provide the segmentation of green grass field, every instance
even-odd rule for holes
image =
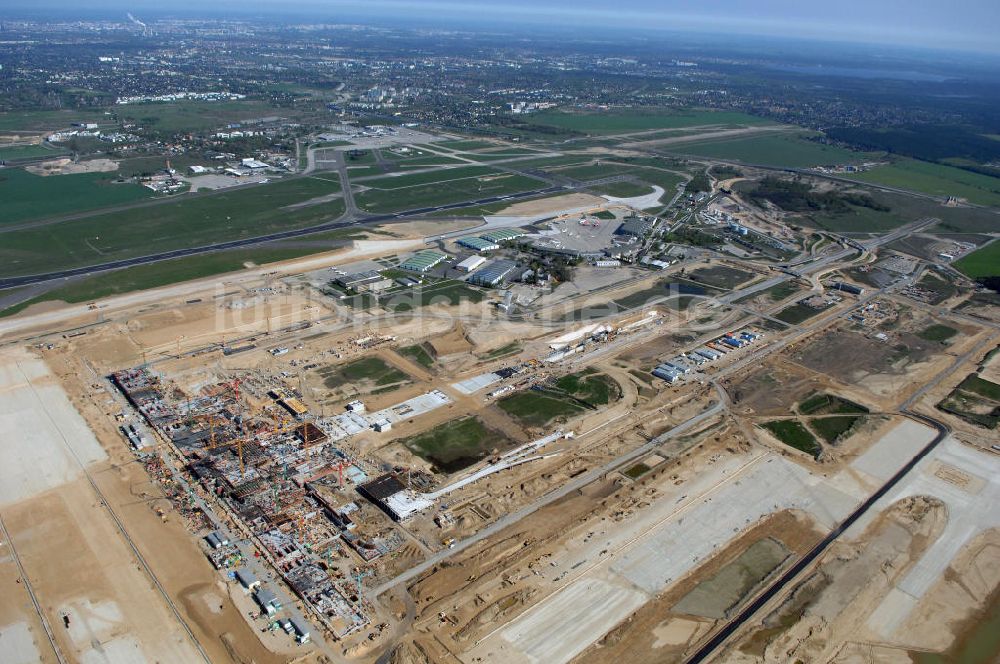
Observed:
[[[769,299],[774,302],[778,302],[787,298],[799,291],[798,285],[791,281],[789,282],[781,283],[772,287],[766,291]]]
[[[368,382],[377,387],[382,387],[409,382],[410,378],[408,374],[392,366],[379,357],[369,356],[341,365],[333,365],[319,370],[320,375],[324,377],[324,384],[330,388],[338,387],[346,383],[353,383]]]
[[[143,127],[154,131],[168,133],[191,131],[201,131],[218,128],[230,123],[237,123],[269,116],[289,117],[290,110],[259,101],[249,100],[211,102],[203,101],[162,102],[116,106],[115,110],[122,119],[134,121]]]
[[[528,390],[522,392],[518,392],[497,402],[497,406],[525,426],[534,427],[544,427],[557,418],[565,418],[570,417],[585,410],[583,406],[573,401],[553,396],[534,390]]]
[[[39,176],[17,168],[0,170],[0,225],[16,223],[77,212],[84,212],[145,199],[153,196],[153,192],[149,189],[136,184],[113,183],[118,173],[89,173],[62,175]],[[5,244],[0,239],[0,248]]]
[[[645,463],[640,462],[623,471],[623,474],[627,477],[634,480],[653,469]]]
[[[821,447],[814,437],[798,420],[775,420],[761,425],[769,431],[784,444],[817,457],[821,451]]]
[[[497,359],[518,353],[522,350],[521,342],[515,341],[478,356],[482,360],[490,360]]]
[[[669,152],[769,166],[795,168],[805,168],[823,165],[858,163],[872,159],[872,154],[857,152],[804,140],[804,134],[774,133],[766,135],[673,144],[669,146]]]
[[[959,331],[954,328],[939,324],[933,324],[917,333],[920,338],[931,341],[943,342],[955,336]]]
[[[995,401],[1000,401],[1000,385],[981,378],[975,375],[969,375],[959,386],[959,388],[975,393]]]
[[[862,416],[835,416],[829,417],[816,418],[809,421],[809,425],[826,443],[831,444],[835,443],[848,433],[863,419]]]
[[[971,278],[1000,276],[1000,241],[995,241],[976,250],[954,262],[953,266]]]
[[[669,109],[631,109],[611,111],[606,113],[586,112],[547,111],[528,116],[525,120],[528,124],[551,127],[594,135],[607,135],[659,129],[677,129],[703,125],[732,124],[752,126],[770,124],[770,122],[762,118],[734,112],[699,110],[682,111]]]
[[[565,375],[555,381],[555,387],[576,399],[583,401],[593,406],[606,405],[619,398],[620,394],[620,389],[616,382],[607,375],[590,371]]]
[[[466,139],[462,140],[452,140],[434,143],[435,147],[442,148],[453,151],[459,151],[474,150],[498,147],[497,144],[487,141],[471,139]]]
[[[784,308],[773,317],[790,324],[799,324],[818,314],[824,310],[797,303]]]
[[[381,213],[456,203],[464,201],[511,194],[540,188],[544,186],[542,182],[525,176],[499,173],[486,167],[471,166],[425,173],[380,178],[363,182],[369,190],[356,195],[355,200],[360,208],[373,213]]]
[[[989,206],[1000,206],[1000,178],[993,177],[948,166],[897,157],[890,165],[877,167],[869,171],[848,176],[854,180],[920,192],[942,197],[953,196],[967,199],[971,203]]]
[[[81,219],[8,232],[0,235],[0,274],[6,276],[37,273],[57,269],[89,265],[187,247],[195,247],[243,237],[252,237],[280,230],[299,228],[334,220],[344,212],[344,203],[339,200],[292,209],[286,206],[338,192],[339,182],[311,177],[290,179],[260,186],[240,187],[206,195],[188,195],[158,204],[122,211],[97,214]]]
[[[477,417],[470,416],[452,420],[420,434],[401,440],[402,444],[417,455],[433,463],[437,470],[447,473],[457,472],[473,464],[483,458],[494,448],[502,451],[512,446],[512,442],[501,434],[487,428]]]
[[[426,368],[430,368],[434,363],[434,359],[422,344],[416,344],[397,349],[397,352],[404,357],[413,361]]]
[[[70,154],[70,150],[60,147],[51,145],[47,144],[0,147],[0,161],[5,161],[12,162],[20,160],[44,158],[53,158],[63,156]]]
[[[485,176],[497,175],[498,171],[486,166],[471,165],[461,167],[436,170],[422,173],[385,175],[375,179],[370,179],[364,182],[364,186],[374,189],[387,191],[412,188],[430,184],[438,184],[467,179],[473,179]]]
[[[13,111],[0,113],[0,131],[42,131],[68,128],[74,123],[97,123],[103,125],[113,124],[110,117],[105,115],[103,110],[91,109],[74,109],[72,110],[42,111]]]
[[[858,404],[834,395],[820,393],[811,396],[801,402],[797,409],[801,414],[808,415],[847,414],[856,414],[869,413],[868,409]]]
[[[236,250],[170,260],[118,270],[85,278],[58,288],[0,312],[0,317],[16,314],[33,304],[48,301],[63,301],[69,303],[89,302],[96,299],[208,277],[244,269],[246,263],[263,264],[296,258],[316,252],[314,248],[285,248],[279,246]],[[344,237],[348,237],[353,231],[341,231]]]
[[[445,280],[407,290],[382,298],[381,303],[383,307],[390,311],[401,313],[425,306],[441,304],[451,306],[459,304],[463,301],[478,303],[484,298],[483,292],[467,285],[463,282],[451,280]]]

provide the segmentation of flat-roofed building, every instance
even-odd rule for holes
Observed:
[[[613,232],[617,235],[623,235],[635,237],[642,237],[649,233],[653,226],[651,222],[638,217],[626,220]]]
[[[456,265],[456,269],[465,272],[471,272],[477,269],[486,263],[486,258],[479,256],[470,256]]]
[[[336,279],[335,283],[346,289],[358,292],[377,292],[391,287],[393,283],[392,279],[385,278],[378,271],[368,271],[349,275],[345,275]]]
[[[515,270],[517,266],[515,262],[507,260],[495,260],[490,263],[481,269],[470,278],[469,281],[479,285],[491,287],[499,285]]]

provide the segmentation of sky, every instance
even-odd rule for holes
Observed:
[[[285,14],[289,17],[306,14],[334,22],[341,16],[357,17],[365,14],[400,21],[411,15],[425,23],[438,17],[445,23],[498,21],[508,24],[519,22],[538,25],[559,24],[597,27],[601,25],[701,32],[743,34],[896,44],[1000,53],[1000,0],[678,0],[460,0],[214,0],[209,3],[197,0],[172,0],[169,4],[158,0],[93,0],[84,4],[90,9],[112,9],[136,13],[205,11],[207,5],[217,12]],[[0,15],[11,10],[66,7],[69,12],[81,4],[64,0],[4,0]]]

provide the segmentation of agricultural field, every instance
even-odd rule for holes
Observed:
[[[888,165],[877,167],[869,171],[848,175],[853,180],[915,191],[941,197],[953,196],[966,199],[971,203],[989,206],[1000,206],[1000,178],[972,172],[950,166],[902,158],[898,158]]]
[[[401,442],[406,448],[434,465],[437,471],[445,473],[457,472],[483,459],[495,449],[502,452],[514,446],[514,442],[501,433],[488,428],[481,420],[472,415],[447,422],[423,433],[404,439]]]
[[[756,126],[770,124],[768,120],[740,113],[692,110],[688,111],[660,110],[623,110],[605,113],[550,111],[534,114],[527,120],[528,124],[554,128],[592,135],[608,135],[662,129],[675,129],[707,125],[735,125]]]
[[[304,203],[340,192],[339,182],[315,177],[290,179],[266,185],[242,187],[204,195],[190,195],[133,210],[94,214],[82,219],[11,231],[3,234],[0,250],[4,276],[36,273],[129,258],[159,251],[199,246],[245,237],[253,237],[280,230],[306,227],[334,220],[344,213],[344,202],[338,199],[310,205]]]
[[[78,212],[85,212],[146,199],[153,196],[153,191],[138,184],[116,183],[117,173],[87,173],[41,176],[16,168],[0,170],[0,226]]]
[[[767,166],[794,168],[807,168],[824,165],[859,163],[873,159],[873,154],[856,152],[807,140],[805,134],[770,134],[763,136],[710,140],[688,143],[680,143],[669,146],[672,153],[736,161]]]
[[[971,278],[993,277],[1000,276],[1000,242],[995,241],[978,249],[954,262],[953,266]]]

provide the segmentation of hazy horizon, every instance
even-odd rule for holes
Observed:
[[[590,32],[606,27],[643,30],[670,30],[703,34],[747,35],[908,46],[1000,54],[1000,42],[995,35],[995,26],[1000,24],[1000,3],[983,0],[963,0],[951,3],[918,4],[902,0],[849,0],[821,5],[785,0],[771,0],[750,6],[739,0],[717,0],[710,13],[676,0],[625,0],[610,8],[606,2],[594,0],[548,0],[544,3],[511,2],[501,5],[481,0],[410,2],[399,0],[296,0],[292,2],[220,0],[208,8],[191,0],[178,0],[167,6],[147,0],[99,0],[84,7],[61,0],[11,1],[0,12],[0,17],[66,11],[66,17],[129,12],[151,16],[218,15],[280,15],[292,20],[306,18],[331,22],[365,19],[399,22],[413,21],[425,25],[524,25],[577,28]]]

